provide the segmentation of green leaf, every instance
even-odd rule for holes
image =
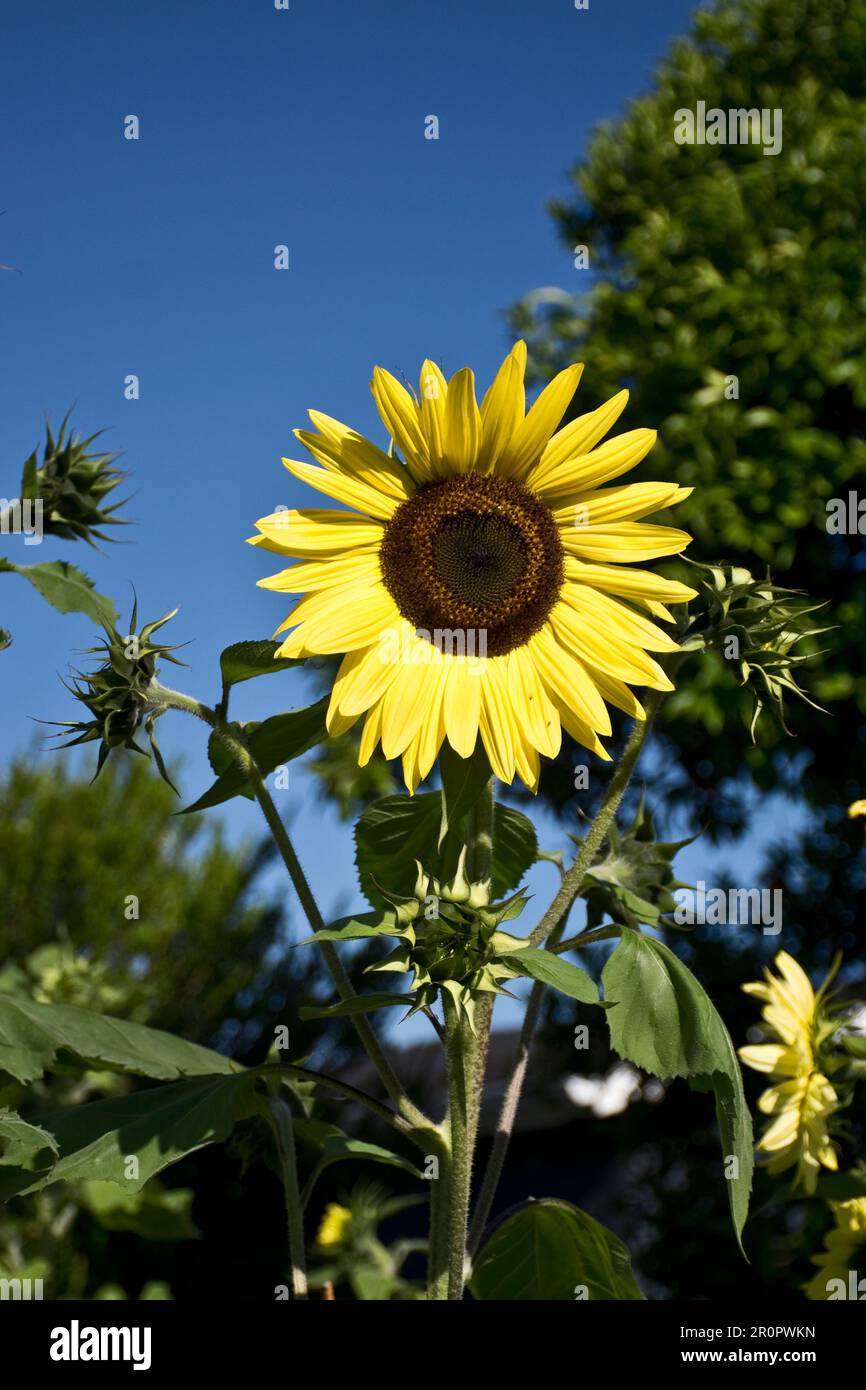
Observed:
[[[613,1233],[575,1206],[553,1198],[530,1202],[502,1221],[483,1246],[477,1259],[469,1287],[474,1298],[481,1301],[562,1301],[589,1300],[640,1301],[644,1299],[632,1275],[628,1249]]]
[[[680,959],[664,943],[623,927],[620,942],[601,972],[607,1001],[614,1003],[607,1013],[612,1046],[624,1058],[658,1077],[687,1077],[694,1090],[714,1092],[724,1160],[732,1156],[737,1160],[738,1177],[726,1178],[734,1228],[742,1250],[742,1231],[747,1216],[754,1163],[751,1119],[744,1095],[741,1071],[729,1034],[706,992]]]
[[[0,627],[0,652],[10,646],[12,642],[12,635],[7,629]]]
[[[223,650],[220,657],[220,665],[224,694],[235,684],[260,676],[303,664],[303,659],[276,658],[275,654],[281,644],[275,640],[252,640],[233,644]]]
[[[453,750],[447,740],[443,743],[439,755],[439,766],[441,782],[442,813],[439,840],[440,846],[450,828],[458,828],[477,802],[492,773],[483,743],[479,738],[469,759],[463,758]]]
[[[0,1202],[17,1190],[17,1182],[21,1171],[33,1176],[49,1171],[54,1165],[59,1153],[55,1137],[43,1129],[26,1122],[14,1112],[3,1109],[0,1113]],[[7,1191],[7,1179],[11,1179],[11,1191]]]
[[[128,1191],[113,1182],[90,1180],[82,1184],[82,1202],[105,1229],[131,1232],[143,1239],[164,1242],[172,1242],[198,1238],[201,1234],[192,1219],[191,1210],[194,1194],[191,1188],[164,1189],[153,1182],[139,1192]]]
[[[60,613],[81,612],[98,625],[116,627],[120,620],[112,600],[96,592],[93,583],[83,571],[66,561],[53,561],[30,565],[16,565],[0,557],[0,571],[14,572],[27,579],[48,602]]]
[[[302,1006],[299,1010],[300,1019],[333,1018],[367,1013],[383,1007],[394,1006],[411,1007],[414,1002],[414,996],[410,994],[373,993],[365,995],[359,995],[328,1006]]]
[[[301,946],[325,940],[336,941],[381,937],[393,937],[400,938],[408,935],[408,928],[397,925],[394,912],[383,914],[376,912],[339,919],[329,927],[315,932],[295,945]]]
[[[584,970],[569,962],[546,951],[528,947],[516,953],[498,956],[520,976],[528,976],[558,990],[567,996],[588,1004],[599,1004],[598,986]]]
[[[219,1053],[158,1030],[72,1006],[39,1004],[20,996],[0,995],[0,1069],[26,1085],[57,1065],[73,1063],[84,1068],[108,1069],[170,1081],[183,1076],[229,1073],[236,1070],[235,1064]]]
[[[322,1145],[319,1159],[313,1172],[305,1187],[305,1204],[308,1200],[318,1179],[325,1169],[338,1162],[351,1160],[372,1162],[401,1169],[419,1180],[423,1180],[423,1174],[411,1161],[381,1146],[350,1138],[338,1130],[326,1134]]]
[[[245,732],[249,747],[263,776],[267,775],[277,767],[301,755],[322,741],[326,736],[325,718],[329,702],[327,695],[314,705],[274,716],[260,723],[247,726]],[[236,763],[232,762],[207,792],[181,813],[186,814],[214,807],[238,795],[253,796],[246,778]],[[214,752],[214,761],[222,755]]]
[[[51,1171],[33,1182],[33,1174],[19,1168],[15,1182],[10,1168],[6,1196],[37,1190],[56,1181],[100,1180],[120,1184],[127,1192],[138,1192],[151,1177],[204,1145],[227,1139],[237,1121],[254,1113],[258,1103],[254,1093],[255,1078],[242,1072],[229,1075],[201,1076],[49,1113],[40,1118],[57,1140],[61,1157]],[[129,1159],[134,1156],[138,1161],[135,1177]]]
[[[497,802],[494,812],[494,843],[492,872],[493,882],[493,898],[498,898],[517,888],[538,857],[538,841],[533,823],[523,813]]]
[[[465,822],[450,826],[441,844],[442,793],[434,792],[414,796],[396,795],[380,799],[367,808],[357,822],[355,830],[356,861],[361,889],[373,906],[388,906],[379,886],[396,895],[413,895],[417,875],[416,860],[443,883],[453,878],[465,839]],[[493,895],[499,897],[515,889],[537,857],[538,847],[534,826],[522,813],[502,804],[496,804],[494,816]]]

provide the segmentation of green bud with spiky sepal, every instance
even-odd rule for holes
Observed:
[[[737,663],[742,684],[748,686],[755,702],[751,728],[752,739],[762,710],[770,704],[787,733],[784,717],[784,694],[794,695],[817,709],[821,709],[797,683],[794,670],[820,653],[799,653],[794,650],[804,639],[813,639],[831,629],[814,625],[810,616],[827,605],[812,602],[801,592],[775,585],[770,578],[756,579],[746,568],[724,565],[707,565],[686,561],[699,574],[695,582],[701,596],[691,604],[685,627],[678,639],[682,650],[714,650]]]
[[[114,453],[90,452],[90,447],[102,432],[81,439],[69,430],[69,412],[64,418],[56,438],[46,421],[46,438],[40,461],[38,449],[25,462],[22,475],[21,499],[42,503],[42,533],[68,540],[83,540],[92,545],[98,540],[112,540],[99,528],[127,524],[114,515],[124,503],[105,504],[125,475],[114,466],[118,456]]]
[[[444,885],[427,873],[419,861],[414,900],[399,899],[385,894],[401,921],[411,916],[415,938],[403,942],[380,961],[366,968],[371,972],[404,971],[413,975],[412,989],[416,998],[411,1012],[433,1005],[444,990],[454,998],[472,1026],[476,1000],[485,994],[507,993],[501,982],[517,975],[515,970],[499,958],[506,934],[498,930],[500,923],[518,916],[527,899],[522,890],[499,904],[490,904],[490,880],[471,883],[466,873],[466,851],[462,851],[453,879]],[[515,952],[525,943],[518,938],[508,938]]]
[[[182,665],[172,654],[177,648],[154,642],[154,634],[176,614],[176,609],[137,631],[137,601],[133,607],[129,634],[124,636],[113,627],[105,625],[106,641],[86,650],[86,654],[100,654],[104,659],[92,673],[73,672],[74,680],[66,686],[87,709],[92,717],[83,721],[57,721],[62,728],[74,731],[75,735],[59,747],[68,747],[97,740],[100,744],[95,779],[113,750],[122,747],[145,755],[134,739],[141,728],[148,736],[155,762],[161,776],[176,791],[167,772],[154,732],[154,723],[164,707],[152,698],[158,663],[163,660]]]

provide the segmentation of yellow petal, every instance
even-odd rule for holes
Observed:
[[[462,758],[469,758],[473,753],[477,740],[481,705],[483,668],[481,664],[457,657],[447,663],[447,683],[443,705],[444,725],[449,744]]]
[[[650,602],[661,600],[667,603],[684,603],[696,596],[697,592],[686,585],[663,577],[651,571],[588,563],[567,555],[565,562],[565,574],[567,579],[574,580],[602,591],[637,601],[644,600]]]
[[[359,766],[363,767],[367,765],[380,739],[382,702],[378,701],[371,709],[367,716],[362,732],[358,756]]]
[[[590,452],[553,462],[543,461],[528,480],[529,484],[549,505],[566,504],[573,494],[591,490],[634,468],[651,450],[656,441],[657,432],[649,429],[636,429],[614,438]]]
[[[379,641],[368,647],[353,650],[344,656],[332,689],[331,708],[347,716],[354,716],[365,712],[382,697],[396,676],[398,668],[395,663],[385,659],[385,650]]]
[[[445,476],[446,404],[448,388],[445,378],[437,364],[428,359],[423,363],[420,375],[420,403],[421,427],[426,439],[432,476]]]
[[[580,745],[588,749],[605,761],[612,761],[611,757],[600,741],[596,733],[590,727],[574,710],[571,701],[568,705],[553,694],[551,697],[560,717],[562,728]]]
[[[616,421],[627,403],[629,393],[624,389],[597,409],[582,415],[570,422],[554,435],[544,450],[538,463],[527,476],[527,484],[538,492],[552,473],[564,464],[571,464],[590,452]]]
[[[382,746],[385,757],[390,760],[399,756],[405,751],[417,732],[425,715],[429,696],[429,683],[432,672],[424,667],[409,664],[399,667],[382,700]]]
[[[680,553],[690,542],[692,537],[680,529],[640,522],[627,521],[600,527],[561,526],[559,533],[561,543],[567,552],[579,558],[603,563],[638,562]]]
[[[301,593],[315,591],[349,583],[354,581],[364,585],[382,578],[378,553],[374,551],[350,551],[346,554],[321,561],[301,561],[275,575],[257,581],[259,587],[280,592]]]
[[[494,469],[500,457],[508,448],[518,426],[524,418],[525,406],[524,376],[525,358],[525,345],[522,353],[512,351],[506,358],[483,399],[480,410],[482,422],[483,438],[477,469],[482,472],[488,472]]]
[[[474,374],[470,368],[464,368],[455,373],[450,380],[445,405],[445,440],[447,460],[453,471],[466,472],[474,469],[480,449],[482,433],[481,418],[475,396]]]
[[[586,663],[624,681],[660,690],[673,690],[673,685],[660,666],[640,648],[631,645],[606,631],[599,631],[597,620],[586,614],[580,614],[570,605],[560,601],[551,612],[549,621],[558,640]]]
[[[509,688],[512,693],[512,709],[519,712],[519,725],[527,737],[529,745],[546,757],[553,758],[558,754],[561,744],[561,726],[556,710],[548,696],[535,661],[533,652],[527,647],[519,647],[508,653],[508,669]]]
[[[415,481],[429,481],[431,474],[428,444],[421,425],[421,415],[415,401],[406,389],[389,373],[381,368],[375,367],[371,388],[380,415],[396,446],[400,451]]]
[[[301,481],[368,516],[387,521],[393,514],[399,504],[395,498],[389,497],[360,480],[357,476],[336,472],[283,457],[282,463],[289,472]]]
[[[380,546],[384,531],[380,522],[339,510],[305,509],[301,510],[280,510],[255,522],[268,548],[293,557],[321,559],[327,555],[340,556],[348,549],[371,549]]]
[[[515,734],[510,714],[510,705],[505,678],[505,663],[502,656],[486,659],[482,677],[482,695],[479,728],[493,773],[504,783],[509,784],[513,781],[515,769]]]
[[[295,435],[322,465],[330,470],[356,475],[363,481],[386,495],[401,501],[405,500],[414,493],[415,487],[407,468],[396,459],[389,456],[364,437],[332,418],[320,412],[310,411],[310,417],[319,434],[306,430],[296,430]]]
[[[786,1048],[777,1044],[759,1044],[738,1048],[738,1055],[745,1064],[755,1070],[768,1074],[777,1072],[786,1052]]]
[[[556,640],[551,629],[547,625],[529,639],[528,647],[547,688],[564,704],[570,706],[588,727],[606,735],[612,733],[609,715],[597,686],[582,663]]]
[[[383,586],[377,585],[361,591],[354,585],[344,602],[335,602],[325,612],[317,612],[307,620],[303,620],[282,645],[277,654],[284,657],[297,657],[318,654],[335,654],[344,653],[356,648],[368,646],[379,639],[382,632],[395,625],[398,615],[392,599]],[[310,604],[323,597],[331,597],[340,591],[331,591],[303,599],[301,604]],[[292,622],[301,608],[299,604],[293,612]]]
[[[558,373],[540,394],[517,428],[502,461],[501,471],[510,476],[521,478],[536,464],[561,420],[571,401],[583,370],[583,364],[575,364]]]
[[[582,615],[591,619],[595,618],[605,631],[611,632],[624,642],[652,651],[663,652],[679,651],[679,645],[666,633],[654,624],[619,601],[588,586],[567,581],[561,591],[561,599]]]
[[[575,499],[567,505],[555,507],[552,512],[559,526],[578,529],[599,527],[608,528],[613,523],[638,520],[682,500],[692,489],[680,489],[677,484],[658,482],[628,484],[575,495]]]

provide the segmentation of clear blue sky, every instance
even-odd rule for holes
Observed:
[[[42,0],[10,7],[4,17],[0,85],[3,136],[0,259],[21,272],[0,277],[3,334],[0,495],[17,495],[21,462],[38,441],[45,410],[57,421],[70,404],[83,431],[105,426],[131,474],[133,526],[105,558],[55,541],[25,550],[16,537],[5,548],[14,560],[72,559],[128,610],[133,583],[146,619],[180,604],[173,640],[192,640],[178,684],[202,697],[214,697],[217,652],[231,641],[270,634],[283,616],[281,598],[254,587],[270,563],[243,543],[256,517],[309,498],[278,463],[299,449],[290,432],[314,405],[382,438],[366,385],[374,362],[413,377],[427,354],[451,371],[468,362],[487,380],[508,344],[500,311],[525,291],[549,283],[577,289],[577,273],[545,210],[598,122],[615,117],[644,89],[669,42],[687,28],[688,0],[591,0],[588,12],[566,0],[372,0],[293,0],[287,13],[268,0],[90,0],[86,6]],[[26,747],[34,735],[30,717],[73,717],[58,677],[93,634],[85,619],[58,616],[14,576],[2,576],[0,622],[14,631],[14,646],[0,657],[0,707],[5,751]],[[321,818],[311,782],[301,772],[289,794],[299,845],[327,910],[355,902],[348,832]],[[209,781],[198,730],[171,715],[160,732],[168,754],[186,756],[184,787],[191,800]],[[240,689],[236,713],[255,718],[300,702],[296,678],[279,676]],[[255,809],[235,802],[226,814],[233,831],[258,829]],[[131,372],[141,376],[141,400],[124,401],[123,380]],[[290,270],[272,268],[276,243],[290,247]],[[123,139],[124,117],[140,118],[140,140]],[[425,116],[439,117],[440,140],[424,139]]]

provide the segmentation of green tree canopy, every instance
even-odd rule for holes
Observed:
[[[833,803],[836,823],[866,784],[866,545],[863,535],[827,534],[827,503],[858,487],[866,500],[866,234],[866,5],[862,0],[727,0],[695,14],[691,35],[673,45],[648,94],[632,102],[622,119],[598,130],[573,178],[574,196],[551,207],[566,246],[587,246],[593,278],[587,293],[536,292],[511,311],[513,324],[528,336],[535,373],[543,380],[574,359],[587,362],[577,408],[587,411],[625,385],[632,389],[625,425],[657,427],[660,438],[643,472],[696,487],[691,499],[677,508],[676,521],[694,534],[693,559],[727,559],[760,572],[770,565],[778,582],[830,601],[825,653],[801,674],[832,719],[799,705],[789,720],[803,742],[789,742],[767,722],[746,761],[758,785],[796,787],[817,802]],[[742,818],[740,799],[718,794],[743,768],[743,729],[750,712],[724,662],[702,659],[682,671],[681,690],[665,709],[665,733],[688,776],[689,794],[708,799],[736,825]],[[700,102],[708,108],[782,110],[781,152],[765,155],[760,144],[676,144],[675,114]],[[737,377],[739,399],[726,399],[726,379]],[[804,777],[804,746],[814,754]]]

